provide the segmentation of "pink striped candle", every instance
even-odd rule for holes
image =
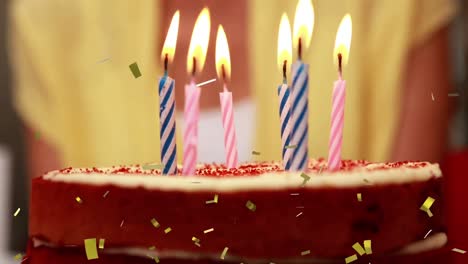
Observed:
[[[235,126],[234,123],[234,117],[232,93],[228,91],[226,83],[231,73],[231,66],[229,48],[227,38],[222,25],[219,25],[217,35],[216,42],[215,61],[217,73],[224,83],[224,92],[220,92],[220,98],[222,117],[222,122],[224,130],[224,139],[226,162],[226,167],[230,169],[238,166],[238,156]]]
[[[197,145],[198,137],[199,106],[199,100],[201,91],[200,87],[196,86],[196,85],[193,79],[190,84],[185,86],[185,97],[184,118],[185,122],[184,133],[184,148],[183,157],[184,155],[183,164],[183,175],[193,175],[195,174],[197,159],[198,149]]]
[[[238,154],[236,140],[236,134],[234,122],[234,116],[233,105],[232,92],[228,92],[226,85],[224,85],[224,92],[220,93],[221,110],[222,116],[222,120],[224,131],[224,140],[226,160],[226,164],[227,168],[236,168],[238,165]]]
[[[334,84],[332,103],[331,128],[329,146],[328,169],[333,171],[340,169],[341,159],[342,140],[343,136],[344,116],[345,101],[346,89],[346,81],[342,80],[341,71],[338,80]]]
[[[338,66],[339,79],[334,84],[332,100],[331,127],[329,145],[328,168],[331,171],[339,170],[341,165],[342,142],[343,138],[344,115],[346,92],[346,82],[342,78],[342,66],[347,64],[349,56],[349,52],[351,43],[352,29],[352,20],[350,15],[346,14],[343,18],[338,29],[335,42],[334,55],[333,57]]]

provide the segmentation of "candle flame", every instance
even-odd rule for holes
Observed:
[[[229,79],[231,74],[231,68],[230,55],[228,43],[226,35],[222,25],[219,25],[217,33],[216,44],[216,50],[215,54],[216,68],[217,74],[219,78],[224,80],[225,78]],[[223,66],[224,68],[224,74],[223,71]]]
[[[310,44],[311,39],[314,26],[314,9],[311,0],[299,0],[297,5],[296,10],[294,21],[294,27],[293,31],[294,35],[293,43],[296,48],[298,47],[299,39],[301,39],[301,43],[303,47],[308,48]]]
[[[338,64],[338,54],[341,54],[342,58],[342,64],[345,65],[348,63],[350,47],[351,43],[352,31],[352,20],[350,15],[346,14],[343,18],[341,22],[336,35],[335,46],[333,56],[335,64]]]
[[[193,30],[188,53],[187,62],[187,69],[189,73],[201,72],[204,66],[208,47],[210,31],[210,14],[208,8],[205,7],[200,13],[197,19]],[[196,66],[194,63],[194,58],[196,61]],[[195,66],[195,72],[194,71],[194,66]]]
[[[161,55],[162,61],[164,61],[167,54],[169,64],[172,60],[173,62],[174,54],[175,54],[178,31],[179,26],[180,14],[179,10],[177,10],[174,14],[171,21],[165,41],[163,47]]]
[[[281,18],[281,21],[279,26],[278,41],[278,48],[277,52],[278,66],[282,69],[285,61],[287,62],[291,62],[292,60],[292,38],[290,25],[289,21],[288,16],[284,13]]]

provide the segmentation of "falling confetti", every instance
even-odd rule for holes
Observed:
[[[431,91],[431,95],[432,101],[436,101],[435,100],[433,93]]]
[[[139,78],[141,75],[141,73],[137,64],[137,62],[135,62],[131,64],[130,63],[129,67],[135,78]]]
[[[211,228],[203,231],[205,235],[206,234],[214,231],[214,228]]]
[[[357,255],[355,254],[346,258],[345,259],[345,263],[349,263],[353,262],[357,260]]]
[[[284,147],[286,148],[284,149],[293,149],[297,148],[297,145],[289,145]]]
[[[152,225],[156,228],[158,228],[160,225],[158,221],[154,218],[152,218],[151,221]]]
[[[431,211],[430,212],[430,207],[431,207],[435,200],[435,199],[429,196],[430,197],[427,197],[425,201],[421,207],[420,206],[420,210],[421,210],[427,213],[429,217],[432,217],[433,215]]]
[[[310,254],[310,250],[305,250],[307,251],[303,251],[301,252],[301,256],[309,255]]]
[[[196,237],[192,237],[192,241],[195,243],[199,243],[200,241],[201,240]]]
[[[101,238],[100,240],[99,238],[99,243],[98,248],[100,249],[104,249],[105,239]]]
[[[83,202],[81,198],[77,196],[75,199],[77,202],[81,204]]]
[[[125,220],[122,220],[120,226],[122,228]]]
[[[227,247],[225,247],[221,254],[220,259],[224,260],[225,256],[226,255],[229,248]]]
[[[372,241],[370,240],[366,240],[365,239],[364,244],[365,251],[367,255],[371,255],[372,253]]]
[[[455,248],[453,248],[452,251],[457,253],[464,254],[466,253],[466,251],[461,249]]]
[[[97,259],[98,259],[98,254],[96,246],[96,238],[92,238],[88,239],[85,239],[84,241],[86,254],[88,260]]]
[[[432,229],[428,231],[424,237],[424,239],[426,239],[428,235],[432,232]]]
[[[145,170],[156,170],[154,169],[159,170],[161,169],[165,166],[162,164],[146,164],[142,166],[142,169]]]
[[[457,93],[449,93],[448,96],[451,97],[457,97],[460,95]]]
[[[155,250],[157,248],[155,246],[151,246],[147,249],[150,250]]]
[[[261,153],[257,151],[252,151],[252,155],[260,155]]]
[[[362,194],[361,193],[357,193],[357,200],[360,202],[362,202]]]
[[[171,229],[173,228],[169,227],[165,229],[164,232],[166,234],[167,234],[173,230]]]
[[[356,242],[352,247],[360,256],[364,255],[366,252],[362,246],[361,246],[359,242]]]
[[[302,215],[304,213],[302,212],[301,212],[297,214],[296,217],[296,218]]]
[[[209,200],[205,202],[206,204],[217,203],[218,203],[218,194],[215,194],[213,200]]]
[[[19,253],[14,256],[14,260],[18,260],[22,259],[23,255],[20,253]]]
[[[301,173],[300,177],[302,177],[304,179],[302,185],[302,186],[306,184],[310,179],[310,176],[306,175],[308,174],[302,173]]]
[[[110,191],[106,191],[103,195],[103,198],[106,198]]]
[[[246,206],[250,211],[255,212],[256,210],[256,206],[253,202],[252,203],[249,199],[246,204]]]
[[[300,194],[298,193],[292,193],[289,195],[294,196],[298,196]]]
[[[216,81],[216,78],[210,80],[197,84],[196,85],[196,86],[201,87],[202,86],[213,82]]]
[[[110,57],[103,59],[97,62],[98,64],[101,63],[105,62],[111,59],[110,58]]]
[[[21,208],[17,208],[17,209],[13,215],[14,215],[15,218],[20,212]]]

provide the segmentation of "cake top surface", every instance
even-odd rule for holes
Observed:
[[[212,164],[203,164],[198,166],[195,176],[171,175],[173,176],[161,175],[161,170],[139,165],[129,166],[116,166],[105,168],[68,168],[50,172],[41,178],[45,180],[96,185],[115,185],[125,187],[143,187],[151,189],[211,190],[228,191],[256,189],[269,189],[292,188],[300,186],[314,188],[326,186],[347,187],[378,184],[403,183],[428,180],[442,176],[438,165],[427,162],[406,162],[376,163],[360,160],[344,160],[340,170],[332,172],[327,170],[326,160],[322,159],[309,161],[308,169],[305,173],[284,171],[280,163],[263,162],[245,163],[234,169],[227,169],[224,165]]]

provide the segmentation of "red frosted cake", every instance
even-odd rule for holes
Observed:
[[[403,258],[414,264],[422,256],[434,260],[445,252],[446,239],[442,209],[442,176],[438,165],[424,162],[407,162],[376,164],[363,161],[343,161],[341,171],[328,172],[324,160],[312,160],[305,174],[284,172],[279,164],[257,163],[245,164],[236,169],[229,169],[216,165],[201,165],[194,176],[161,176],[159,170],[144,169],[140,166],[82,169],[69,168],[51,172],[32,181],[29,235],[30,239],[26,261],[32,264],[47,263],[86,263],[85,239],[95,238],[97,242],[93,247],[98,252],[98,258],[90,261],[97,263],[219,263],[345,263],[345,258],[356,263],[402,263]],[[428,197],[435,199],[429,211],[419,210]],[[97,247],[101,238],[104,243],[103,248]]]

